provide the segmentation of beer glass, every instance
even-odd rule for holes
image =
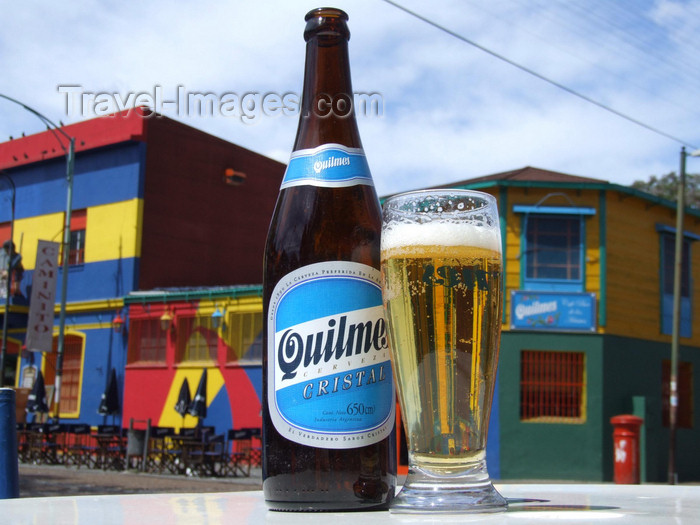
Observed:
[[[402,417],[408,444],[409,470],[405,484],[391,506],[391,512],[498,512],[506,509],[507,503],[490,481],[486,466],[485,447],[497,365],[500,335],[502,286],[502,264],[500,228],[495,197],[481,192],[448,189],[411,192],[390,197],[384,204],[381,246],[382,285],[393,368],[399,394]]]

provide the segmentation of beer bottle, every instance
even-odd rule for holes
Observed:
[[[299,127],[269,230],[264,259],[263,446],[263,489],[270,509],[306,511],[386,509],[394,494],[396,480],[395,397],[380,289],[380,207],[357,129],[349,69],[347,13],[330,7],[310,11],[305,18],[306,61]]]

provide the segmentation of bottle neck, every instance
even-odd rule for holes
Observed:
[[[305,71],[300,120],[293,150],[312,148],[328,143],[335,143],[357,148],[362,147],[355,117],[354,102],[351,80],[348,47],[349,33],[344,20],[318,18],[308,21],[305,36],[307,38]]]

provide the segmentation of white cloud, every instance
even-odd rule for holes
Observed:
[[[360,130],[380,195],[430,184],[439,184],[530,165],[629,184],[636,179],[677,169],[679,143],[633,124],[546,83],[379,0],[337,1],[350,15],[350,51],[354,90],[382,93],[384,116],[360,118]],[[59,4],[29,1],[5,8],[5,27],[0,36],[0,59],[4,65],[0,93],[18,98],[56,121],[80,121],[81,115],[65,116],[65,99],[55,88],[60,84],[79,84],[88,92],[107,91],[125,96],[130,92],[151,92],[157,84],[167,96],[182,86],[189,91],[243,94],[300,92],[304,64],[303,17],[317,3],[304,1],[230,2],[205,1],[200,3],[152,1],[140,4],[81,0]],[[691,144],[700,145],[699,73],[687,56],[697,57],[700,1],[652,0],[633,12],[620,0],[591,0],[584,5],[572,2],[525,0],[439,0],[428,5],[417,0],[404,0],[400,3],[497,53]],[[296,116],[261,117],[249,125],[234,117],[196,117],[164,112],[195,127],[286,162],[296,132]],[[18,107],[0,101],[0,137],[43,130],[41,123]]]

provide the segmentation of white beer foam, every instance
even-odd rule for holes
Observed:
[[[478,247],[500,252],[501,248],[500,230],[496,227],[487,227],[469,223],[446,222],[436,221],[421,224],[415,223],[392,223],[384,227],[381,238],[381,247],[382,251],[394,249],[401,247],[420,246],[465,246]]]

